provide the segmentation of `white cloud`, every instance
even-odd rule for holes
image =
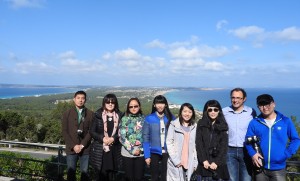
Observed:
[[[168,48],[184,47],[193,46],[198,43],[199,39],[197,36],[191,36],[189,40],[185,41],[178,41],[168,44]]]
[[[286,40],[299,41],[300,39],[300,28],[294,27],[290,27],[286,28],[281,31],[274,32],[275,37],[279,38],[277,39]]]
[[[116,51],[114,54],[114,56],[118,59],[137,59],[141,57],[137,52],[137,51],[131,48],[126,48],[128,49],[120,50]]]
[[[216,29],[219,30],[221,30],[224,26],[228,24],[229,23],[225,20],[220,20],[222,21],[218,21],[216,25]]]
[[[199,52],[197,48],[196,47],[188,49],[189,48],[184,47],[180,47],[173,50],[171,50],[167,53],[173,58],[194,58],[199,57]]]
[[[193,75],[197,75],[199,72],[208,71],[216,71],[220,72],[224,71],[224,72],[229,70],[225,65],[219,62],[215,61],[212,62],[206,61],[202,59],[175,59],[177,60],[172,60],[170,63],[170,68],[171,72],[176,73],[181,73]]]
[[[228,33],[233,35],[241,39],[246,39],[252,42],[253,47],[258,48],[264,47],[263,46],[263,42],[267,41],[268,40],[277,40],[286,42],[289,41],[300,41],[300,28],[294,27],[288,27],[278,31],[265,31],[263,28],[255,26],[247,26],[245,27],[241,27],[233,30],[229,30]]]
[[[157,39],[156,39],[152,41],[148,43],[147,42],[145,46],[151,48],[162,48],[162,49],[166,47],[165,43]]]
[[[204,66],[204,69],[207,70],[220,71],[224,71],[226,69],[224,65],[222,63],[214,61],[215,62],[206,62]]]
[[[184,82],[188,85],[182,77],[189,76],[190,80],[197,80],[210,78],[213,74],[214,77],[221,77],[230,81],[232,76],[236,76],[240,79],[256,76],[254,78],[266,76],[267,71],[270,77],[279,74],[288,77],[289,74],[295,74],[300,68],[294,64],[282,66],[287,62],[281,62],[275,65],[272,61],[272,65],[265,62],[259,66],[259,70],[250,62],[240,62],[236,60],[240,57],[234,57],[235,61],[230,60],[230,56],[226,55],[239,51],[244,51],[245,49],[241,48],[237,45],[225,46],[212,46],[201,44],[197,44],[198,40],[198,36],[193,36],[187,41],[179,41],[174,43],[164,44],[164,50],[166,54],[160,56],[143,54],[136,49],[131,48],[127,48],[104,53],[99,59],[93,60],[84,60],[76,57],[76,52],[70,50],[57,54],[52,57],[43,57],[40,63],[41,58],[34,58],[35,61],[25,61],[21,63],[22,58],[18,57],[18,62],[11,61],[7,67],[0,66],[0,73],[4,75],[3,71],[20,73],[29,75],[49,76],[64,77],[66,80],[74,78],[77,80],[83,77],[94,77],[89,81],[98,83],[98,79],[113,77],[121,77],[117,80],[121,82],[124,80],[132,83],[142,81],[147,83],[151,81],[155,84],[154,77],[161,76],[161,80],[160,84],[168,83],[168,78],[180,82]],[[280,37],[291,37],[280,32],[289,32],[294,35],[299,30],[296,28],[292,31],[279,31],[277,37],[280,35],[286,35]],[[14,58],[19,56],[11,52],[8,57]],[[182,45],[186,45],[177,47],[173,44]],[[56,59],[61,61],[53,61],[53,57]],[[83,82],[86,84],[92,84],[89,82]],[[11,70],[9,70],[10,67],[15,67]],[[276,70],[270,72],[269,69]],[[134,76],[134,80],[129,79]],[[190,85],[196,85],[191,82]]]
[[[237,29],[231,30],[229,30],[229,33],[233,34],[233,35],[238,37],[239,38],[244,39],[249,37],[250,36],[255,35],[262,34],[264,33],[264,29],[256,26],[243,26],[245,27],[241,27]]]
[[[74,51],[67,51],[65,52],[61,53],[57,56],[61,59],[74,59],[75,57],[76,56]]]
[[[184,68],[195,68],[201,66],[205,64],[204,60],[200,59],[176,59],[171,61],[171,66],[172,66],[177,69]]]
[[[203,46],[190,48],[182,47],[175,49],[171,50],[168,52],[169,54],[172,58],[202,58],[206,57],[207,58],[214,57],[218,57],[223,56],[229,53],[230,52],[228,48],[223,46],[213,48],[206,45],[201,45]],[[234,48],[236,48],[235,46]]]
[[[28,62],[17,63],[15,69],[13,70],[17,73],[26,74],[35,73],[33,72],[46,73],[54,73],[56,72],[56,68],[43,62],[39,62],[37,63],[30,61]]]
[[[199,47],[200,51],[200,56],[203,57],[220,57],[225,55],[229,53],[230,51],[227,47],[223,46],[214,47],[210,47],[206,45]]]
[[[106,60],[107,60],[111,58],[112,57],[111,53],[108,52],[106,53],[101,57]]]
[[[161,68],[165,66],[165,62],[164,64],[165,59],[163,58],[157,57],[153,57],[139,54],[137,51],[131,48],[127,48],[129,49],[117,50],[114,52],[108,52],[106,53],[102,56],[105,60],[109,60],[110,64],[110,66],[114,68],[116,73],[129,75],[132,74],[136,75],[137,74],[145,75],[151,73],[156,72],[157,67]]]
[[[23,8],[38,8],[43,7],[43,5],[45,2],[45,0],[6,0],[10,5],[12,7],[16,9]]]
[[[69,58],[71,59],[66,59],[62,61],[62,65],[67,66],[83,66],[88,64],[86,62],[75,59],[73,59]]]

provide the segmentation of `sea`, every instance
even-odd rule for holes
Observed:
[[[247,94],[247,99],[245,105],[249,106],[255,109],[258,114],[260,113],[256,105],[256,96],[263,94],[268,94],[272,95],[276,104],[275,110],[277,110],[282,113],[288,117],[295,116],[297,121],[300,121],[300,88],[250,88],[245,90]],[[166,98],[167,98],[169,103],[172,104],[180,105],[186,102],[191,103],[196,110],[203,111],[204,104],[209,100],[213,99],[218,100],[222,107],[225,107],[231,105],[230,94],[231,89],[205,89],[190,88],[186,89],[178,89],[174,91],[171,91],[165,94]]]
[[[247,94],[247,99],[245,104],[255,109],[259,114],[259,111],[256,105],[256,97],[261,94],[268,94],[272,95],[275,101],[276,105],[276,109],[280,112],[289,117],[296,116],[298,122],[300,119],[300,88],[250,88],[246,89]],[[180,105],[186,102],[191,103],[196,110],[202,111],[205,103],[209,100],[214,99],[220,102],[221,106],[224,107],[229,106],[231,102],[230,97],[230,93],[231,89],[212,89],[190,88],[170,88],[171,91],[168,91],[165,95],[171,105],[172,104]],[[19,97],[33,96],[37,97],[43,95],[57,94],[66,93],[73,93],[80,89],[77,87],[51,86],[6,86],[0,85],[0,99],[7,99]]]
[[[65,93],[72,93],[77,91],[79,89],[76,87],[72,87],[52,86],[18,86],[10,85],[12,86],[4,85],[0,85],[0,99],[5,99],[21,97],[33,96],[38,97],[42,95],[60,94]]]

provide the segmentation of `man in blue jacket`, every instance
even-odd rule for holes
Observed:
[[[250,123],[246,135],[246,140],[255,140],[259,143],[261,150],[261,154],[255,150],[253,144],[246,144],[247,151],[252,158],[252,161],[255,167],[262,168],[260,172],[255,172],[255,180],[269,180],[286,181],[286,160],[296,153],[298,149],[300,144],[300,140],[298,134],[294,125],[292,121],[287,117],[283,115],[279,112],[275,110],[275,104],[274,100],[272,96],[267,94],[263,94],[257,97],[257,105],[261,113],[258,117],[254,118]]]

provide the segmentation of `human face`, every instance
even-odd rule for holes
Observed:
[[[267,105],[259,106],[258,107],[264,118],[269,118],[274,112],[275,107],[275,103],[273,102],[271,102],[271,103]]]
[[[193,115],[193,114],[192,110],[185,106],[186,107],[183,107],[181,114],[182,117],[184,122],[189,123]]]
[[[129,106],[129,112],[132,114],[137,114],[139,112],[140,108],[140,107],[137,101],[136,100],[132,100],[129,104],[128,108]]]
[[[207,111],[209,117],[212,121],[216,120],[217,116],[218,117],[220,109],[219,111],[219,108],[215,107],[209,107],[208,106]]]
[[[80,109],[84,106],[85,102],[85,95],[83,94],[77,94],[73,99],[75,106]]]
[[[157,109],[156,110],[159,114],[163,114],[164,112],[164,110],[166,106],[166,104],[162,103],[157,103],[153,106]]]
[[[110,99],[111,100],[106,101],[105,104],[105,110],[109,112],[113,112],[115,107],[115,102],[114,101]]]
[[[240,111],[243,107],[245,100],[246,102],[246,97],[244,97],[242,92],[240,91],[233,91],[231,95],[231,99],[232,107],[235,109],[233,110]]]

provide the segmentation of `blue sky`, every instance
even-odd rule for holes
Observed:
[[[117,86],[154,86],[199,87],[242,87],[246,88],[257,87],[300,87],[300,0],[285,0],[267,1],[256,0],[248,1],[232,0],[228,1],[216,0],[189,0],[185,1],[173,0],[87,0],[0,0],[0,83],[17,84],[60,85],[94,85]]]

